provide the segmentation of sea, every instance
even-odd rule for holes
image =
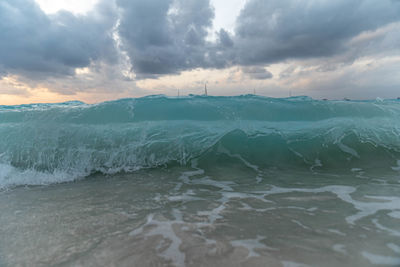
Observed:
[[[190,96],[172,97],[158,95],[90,104],[77,101],[53,104],[35,104],[0,107],[0,266],[279,266],[288,267],[321,266],[400,266],[400,100],[317,100],[307,97],[272,98],[253,95],[231,96]]]

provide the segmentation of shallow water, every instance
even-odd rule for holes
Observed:
[[[162,168],[112,176],[94,175],[86,179],[73,182],[46,186],[17,187],[0,193],[0,223],[1,227],[0,256],[2,266],[334,266],[400,266],[400,189],[399,176],[392,172],[385,175],[369,176],[359,170],[343,175],[313,172],[294,172],[273,170],[256,172],[245,165],[232,162],[228,164],[219,164],[205,171],[193,162],[192,167],[180,167]]]

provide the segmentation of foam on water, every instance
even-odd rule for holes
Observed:
[[[400,257],[393,257],[389,256],[377,255],[372,253],[366,252],[362,252],[362,255],[369,260],[372,264],[381,265],[397,266],[400,265]]]
[[[134,99],[125,99],[92,105],[88,105],[81,102],[70,102],[58,104],[38,104],[15,106],[0,106],[0,162],[2,170],[0,176],[0,187],[28,184],[45,184],[69,181],[95,173],[113,174],[121,172],[131,172],[144,168],[153,168],[175,164],[187,165],[191,160],[202,157],[222,160],[227,157],[237,159],[256,172],[270,168],[293,169],[304,169],[314,172],[322,171],[351,170],[362,175],[371,170],[397,171],[400,160],[400,103],[396,100],[370,101],[319,101],[304,97],[277,99],[249,95],[232,97],[214,97],[192,96],[177,98],[157,96]],[[256,176],[256,181],[261,182],[260,177]]]
[[[245,247],[248,251],[248,253],[247,258],[252,257],[258,257],[261,255],[255,251],[258,249],[277,250],[279,250],[275,248],[271,248],[260,242],[261,240],[267,238],[262,236],[257,236],[257,238],[256,239],[236,240],[231,241],[232,246],[237,247]]]
[[[133,262],[143,266],[265,266],[335,266],[342,264],[352,266],[397,265],[399,246],[398,238],[400,185],[384,183],[370,184],[367,179],[356,178],[352,172],[335,179],[329,174],[318,174],[307,171],[297,172],[265,172],[257,168],[257,173],[235,156],[234,162],[225,161],[213,168],[203,168],[202,159],[193,160],[190,167],[179,166],[157,169],[142,170],[131,174],[119,174],[109,177],[99,175],[73,183],[66,183],[53,186],[20,187],[0,193],[0,224],[4,226],[1,231],[0,256],[5,262],[5,266],[10,266],[44,262],[49,265],[64,264],[68,266],[115,265],[128,265]],[[254,176],[260,176],[261,182],[257,183]]]
[[[31,169],[20,169],[16,168],[9,164],[0,164],[0,189],[18,185],[47,185],[57,183],[72,181],[78,178],[86,176],[86,174],[77,172],[73,174],[66,173],[61,171],[55,171],[51,173],[46,172],[42,172]]]

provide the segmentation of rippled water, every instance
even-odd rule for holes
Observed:
[[[390,173],[383,175],[365,175],[362,170],[353,170],[353,174],[339,174],[274,171],[257,171],[237,162],[218,164],[206,171],[197,166],[164,168],[110,176],[94,175],[87,179],[69,183],[46,186],[20,187],[0,192],[0,223],[1,227],[0,252],[1,265],[8,266],[372,266],[377,265],[400,266],[400,186],[398,174]]]

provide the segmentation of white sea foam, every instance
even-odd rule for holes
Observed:
[[[383,265],[398,266],[400,265],[400,258],[398,257],[386,256],[374,254],[369,252],[363,251],[362,254],[362,256],[366,258],[370,263],[375,264]]]
[[[345,248],[346,248],[346,246],[342,244],[336,244],[332,246],[333,250],[340,253],[345,254],[347,254],[347,252]]]
[[[346,236],[346,234],[336,229],[328,229],[329,232],[334,233],[341,236]]]
[[[395,211],[388,213],[389,216],[393,218],[400,219],[400,210],[396,211]]]
[[[400,246],[397,245],[392,243],[390,243],[386,245],[388,246],[388,247],[395,252],[399,254],[400,254]]]
[[[134,236],[143,235],[144,237],[157,236],[162,236],[164,240],[169,240],[170,244],[159,254],[164,258],[170,260],[177,266],[185,266],[185,254],[178,248],[182,243],[182,241],[175,232],[174,225],[179,223],[183,223],[181,212],[178,210],[174,210],[173,215],[175,216],[175,220],[156,220],[153,214],[149,215],[145,224],[138,228],[130,232],[129,236]],[[159,246],[163,248],[164,243],[160,243]]]
[[[365,202],[353,199],[351,195],[353,193],[356,191],[356,187],[346,186],[328,186],[317,188],[312,189],[290,188],[284,188],[280,187],[272,186],[270,190],[266,191],[258,191],[258,193],[262,193],[266,195],[273,194],[277,194],[293,192],[302,192],[313,193],[330,192],[334,194],[339,198],[344,201],[353,205],[358,211],[356,214],[346,217],[346,221],[351,224],[360,219],[376,213],[382,210],[388,210],[397,211],[400,206],[400,197],[394,196],[389,196],[385,197],[381,196],[375,196],[368,198],[372,201]],[[376,200],[375,202],[372,200]]]
[[[400,237],[400,231],[395,230],[385,226],[380,223],[379,223],[378,219],[373,219],[372,221],[377,228],[381,230],[385,231],[389,233],[393,236]]]
[[[234,240],[230,242],[232,246],[237,247],[243,247],[247,249],[248,253],[247,258],[253,257],[257,257],[262,256],[255,250],[261,250],[259,251],[265,250],[269,250],[276,251],[279,249],[269,247],[264,244],[261,241],[266,238],[262,236],[257,236],[257,238],[255,239],[235,240]]]
[[[58,171],[52,172],[54,173],[41,172],[34,170],[29,169],[25,170],[21,170],[14,167],[8,164],[0,164],[0,188],[6,188],[18,185],[45,185],[64,182],[72,181],[80,177],[86,176],[86,174],[77,172],[72,174],[64,172]]]

